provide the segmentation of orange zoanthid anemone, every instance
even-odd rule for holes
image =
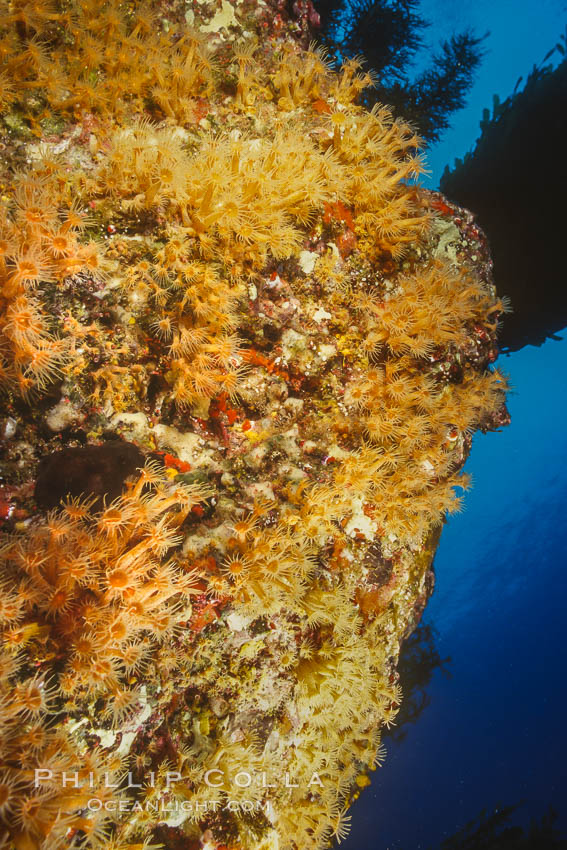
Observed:
[[[207,847],[246,850],[322,850],[348,834],[350,804],[384,760],[380,731],[394,722],[402,697],[396,666],[402,641],[417,624],[433,584],[431,565],[442,524],[460,505],[471,480],[462,472],[474,434],[506,424],[507,379],[495,366],[498,323],[508,304],[493,289],[487,245],[469,215],[418,186],[425,168],[416,132],[382,104],[369,111],[357,101],[373,78],[353,59],[336,72],[296,21],[275,23],[255,0],[202,4],[188,13],[180,4],[15,0],[0,11],[0,126],[2,147],[0,214],[0,386],[9,416],[2,422],[6,485],[0,495],[0,521],[6,533],[0,552],[0,820],[14,850]],[[101,495],[102,470],[93,469],[48,512],[31,498],[38,459],[64,446],[98,445],[112,436],[132,441],[149,458],[115,498]]]

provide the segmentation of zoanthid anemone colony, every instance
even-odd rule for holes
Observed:
[[[371,80],[354,59],[334,73],[320,50],[306,44],[301,22],[283,19],[262,2],[140,3],[16,0],[2,4],[0,48],[0,299],[3,472],[0,512],[5,532],[1,553],[0,804],[4,846],[15,850],[185,848],[277,850],[322,849],[348,832],[348,807],[383,756],[379,731],[393,722],[401,699],[395,667],[402,639],[415,627],[432,586],[431,563],[444,516],[458,510],[468,479],[461,472],[475,430],[505,425],[506,379],[495,369],[497,320],[507,305],[494,294],[485,244],[470,216],[415,184],[424,167],[415,133],[382,106],[366,112],[356,100]],[[71,458],[99,457],[118,440],[146,456],[134,475],[123,475],[115,495],[97,460],[81,478]],[[49,458],[34,492],[40,459]]]

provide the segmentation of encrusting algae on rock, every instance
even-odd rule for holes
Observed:
[[[1,380],[8,414],[2,425],[5,471],[0,510],[6,533],[1,555],[0,806],[5,846],[23,850],[62,848],[223,848],[261,850],[323,848],[348,833],[348,806],[383,757],[379,731],[394,721],[401,697],[395,668],[402,640],[414,628],[432,588],[432,559],[445,515],[459,509],[472,433],[506,424],[506,379],[495,369],[497,320],[507,307],[491,285],[489,256],[471,216],[413,182],[423,170],[418,138],[384,106],[365,112],[356,99],[371,80],[353,60],[335,74],[320,50],[307,46],[302,22],[285,21],[262,3],[204,3],[188,13],[182,4],[17,2],[3,4],[0,38],[2,134],[0,269]],[[144,455],[134,475],[125,460]]]

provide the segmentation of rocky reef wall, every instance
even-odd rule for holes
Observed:
[[[4,10],[2,21],[1,377],[4,394],[0,628],[0,807],[5,846],[23,850],[62,848],[323,848],[348,833],[348,806],[383,759],[379,731],[394,722],[401,698],[395,668],[402,640],[416,625],[432,588],[432,560],[445,516],[458,510],[469,480],[462,472],[474,432],[506,424],[506,378],[494,367],[498,321],[506,306],[495,294],[485,241],[468,213],[419,188],[420,140],[384,106],[366,112],[356,100],[370,80],[354,60],[336,74],[307,39],[308,7],[290,20],[262,3],[179,5],[19,2]]]
[[[472,210],[488,238],[494,263],[494,278],[499,291],[510,297],[513,307],[500,336],[501,347],[514,351],[527,344],[540,345],[567,326],[567,305],[561,249],[564,228],[563,199],[567,184],[567,169],[562,161],[549,156],[549,151],[561,149],[567,128],[566,112],[557,106],[567,99],[567,60],[556,67],[534,68],[523,88],[500,103],[496,97],[492,115],[486,108],[481,134],[473,151],[457,162],[452,170],[446,169],[441,181],[441,190],[455,202]]]

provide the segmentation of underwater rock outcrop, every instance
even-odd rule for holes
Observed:
[[[563,200],[567,186],[567,169],[563,161],[549,157],[549,151],[562,149],[567,127],[566,111],[558,107],[567,98],[567,62],[563,60],[557,68],[534,68],[524,87],[500,104],[496,98],[493,115],[487,109],[481,135],[473,151],[451,169],[447,168],[441,180],[441,189],[449,198],[473,211],[489,240],[494,264],[494,278],[500,292],[512,298],[513,311],[504,324],[500,340],[501,346],[514,351],[527,344],[540,345],[567,326],[567,299],[562,251],[564,224]]]
[[[416,134],[382,106],[367,113],[356,101],[369,79],[353,60],[335,74],[320,51],[305,48],[303,22],[274,19],[264,4],[202,4],[194,14],[180,5],[19,2],[2,16],[2,233],[1,296],[4,480],[0,615],[0,810],[6,846],[22,850],[60,848],[322,848],[348,832],[348,807],[383,758],[379,731],[394,722],[401,698],[395,669],[401,642],[415,627],[432,588],[432,561],[444,516],[459,509],[469,479],[462,472],[474,431],[505,425],[506,378],[495,368],[498,323],[505,306],[494,290],[486,244],[470,215],[415,184],[423,166]],[[114,434],[147,457],[133,474],[92,484],[92,468],[48,511],[65,486],[66,458],[93,455]]]

